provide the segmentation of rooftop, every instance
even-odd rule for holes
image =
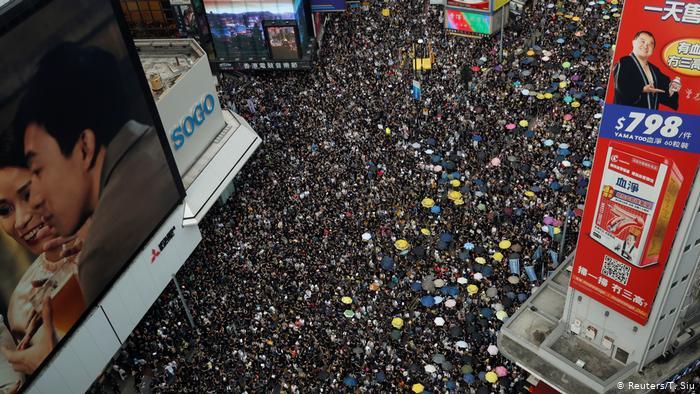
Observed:
[[[156,101],[184,75],[196,62],[200,58],[206,55],[192,39],[167,39],[149,40],[135,40],[136,47],[145,73],[150,83],[152,76],[158,75],[162,83],[162,89],[154,90],[154,86],[151,82],[151,89]]]

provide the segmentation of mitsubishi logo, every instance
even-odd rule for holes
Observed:
[[[151,263],[154,263],[156,259],[157,259],[160,254],[160,251],[156,250],[157,249],[152,249]]]
[[[174,237],[175,227],[173,226],[168,232],[158,245],[157,249],[153,248],[151,254],[151,264],[155,263],[156,259],[158,258],[161,253],[173,238]]]

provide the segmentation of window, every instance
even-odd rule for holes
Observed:
[[[659,319],[659,320],[663,320],[666,316],[664,313]]]
[[[686,273],[686,275],[682,277],[681,281],[684,281],[688,279],[688,275]]]
[[[649,350],[652,350],[655,346],[655,344],[652,344],[649,348]]]
[[[685,246],[683,250],[684,253],[688,251],[690,249],[691,245],[689,244]]]
[[[615,354],[615,359],[623,363],[625,365],[629,356],[629,353],[622,349],[618,347]]]
[[[676,310],[676,308],[673,308],[673,309],[669,311],[669,315],[673,314]]]
[[[671,288],[674,288],[677,284],[679,282],[676,281],[672,283]]]
[[[661,344],[665,339],[665,338],[666,337],[662,338],[657,342],[657,344]]]

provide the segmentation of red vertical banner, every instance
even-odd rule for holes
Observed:
[[[646,324],[652,307],[700,160],[700,40],[700,4],[694,2],[665,0],[646,0],[625,2],[609,82],[604,111],[588,191],[570,286],[641,324]]]

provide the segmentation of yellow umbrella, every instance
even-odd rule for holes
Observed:
[[[560,233],[561,233],[561,229],[559,227],[555,227],[553,230],[553,234],[556,235]]]
[[[504,256],[502,253],[498,252],[497,252],[492,255],[492,257],[493,259],[499,262],[501,262],[503,260]]]
[[[391,129],[388,127],[385,128],[385,133],[388,135],[392,134],[391,133]]]
[[[554,96],[550,93],[545,93],[544,95],[545,99],[550,99]]]
[[[559,87],[562,88],[566,88],[567,84],[565,81],[561,81],[559,84]]]
[[[381,12],[384,17],[388,17],[390,14],[390,10],[386,8],[384,10],[383,8]]]
[[[395,317],[394,319],[393,317],[391,324],[393,327],[397,329],[401,329],[403,327],[404,323],[404,322],[401,318],[397,317]]]
[[[530,56],[532,56],[536,53],[531,49],[527,51],[527,55]]]
[[[412,391],[417,394],[418,394],[422,393],[425,389],[423,385],[419,383],[412,385]]]
[[[458,205],[462,205],[464,204],[464,200],[460,198],[461,199],[457,199],[453,201],[454,204],[460,206]]]
[[[527,127],[529,124],[530,123],[526,120],[521,120],[519,123],[520,126],[523,127]]]
[[[482,265],[486,264],[486,262],[485,258],[481,257],[477,257],[475,260],[477,263]]]
[[[461,192],[456,190],[450,190],[448,193],[448,198],[451,200],[456,200],[461,198],[462,196]]]
[[[422,200],[421,205],[426,208],[431,208],[435,203],[433,199],[427,197]]]
[[[540,93],[539,92],[536,96],[537,99],[541,100],[545,98],[544,94]]]
[[[454,187],[459,187],[461,184],[460,180],[454,179],[450,181],[450,184]]]
[[[571,104],[571,105],[573,108],[577,108],[581,106],[580,102],[576,101],[573,101]]]
[[[572,19],[573,16],[571,14],[567,14],[566,16],[565,14],[565,18],[570,19]]]
[[[572,20],[577,22],[581,20],[581,18],[577,16],[576,16],[572,18]]]
[[[490,371],[485,374],[485,378],[487,382],[491,383],[495,383],[498,379],[498,375],[495,373],[491,371]]]
[[[503,240],[499,243],[499,247],[502,249],[508,249],[511,245],[511,241],[507,240]]]
[[[472,284],[468,286],[467,285],[467,290],[470,295],[474,295],[475,294],[478,292],[478,288],[476,285]]]
[[[345,304],[351,304],[353,301],[351,297],[345,296],[341,298],[341,302]]]
[[[394,244],[395,248],[401,251],[408,249],[409,245],[408,241],[407,241],[403,239],[398,239]]]
[[[534,197],[535,195],[536,194],[532,191],[527,191],[523,194],[525,194],[525,196],[530,197]]]
[[[503,321],[504,319],[508,317],[508,315],[505,311],[501,310],[500,310],[496,312],[496,316],[499,320]]]
[[[423,228],[420,230],[423,235],[429,235],[431,234],[430,230],[427,229],[427,228]]]

